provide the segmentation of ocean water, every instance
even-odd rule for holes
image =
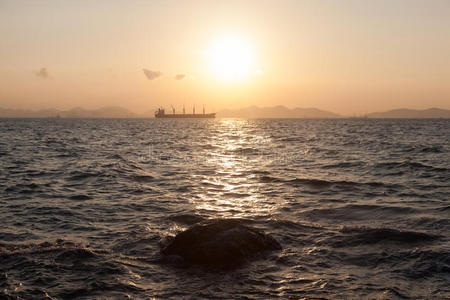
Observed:
[[[0,298],[21,299],[64,299],[233,298],[418,299],[450,299],[450,120],[386,120],[364,119],[332,120],[274,119],[270,120],[52,119],[2,119],[0,123]],[[256,256],[238,268],[226,269],[181,265],[163,258],[160,251],[167,239],[197,222],[216,218],[239,218],[247,225],[261,229],[279,241],[284,249]]]

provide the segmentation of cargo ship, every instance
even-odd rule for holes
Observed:
[[[193,113],[191,114],[187,114],[185,113],[185,109],[183,107],[183,113],[179,114],[180,113],[175,113],[175,110],[172,106],[172,114],[166,114],[164,108],[158,108],[158,109],[155,113],[155,118],[215,118],[216,114],[217,113],[205,113],[205,110],[203,106],[203,113],[201,114],[196,114],[195,111],[195,106],[193,109]]]

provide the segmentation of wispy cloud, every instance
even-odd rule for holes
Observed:
[[[163,74],[159,71],[154,71],[147,69],[144,68],[143,71],[144,74],[148,80],[153,80],[161,76]]]
[[[175,80],[182,80],[187,76],[184,74],[177,74],[174,76]]]
[[[38,71],[35,72],[35,75],[40,78],[45,79],[51,78],[50,77],[50,76],[47,70],[48,69],[44,67],[42,68]]]

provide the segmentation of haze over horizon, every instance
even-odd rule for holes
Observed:
[[[450,108],[450,2],[443,0],[428,2],[415,0],[363,2],[359,1],[232,1],[222,2],[200,1],[129,1],[125,2],[103,1],[43,1],[35,2],[18,0],[0,2],[0,32],[2,36],[0,55],[0,107],[15,109],[69,109],[79,106],[90,110],[106,106],[121,106],[139,114],[159,106],[205,105],[209,110],[236,109],[255,105],[261,107],[281,105],[288,107],[314,107],[344,115],[362,114],[399,108],[426,109],[431,107]]]

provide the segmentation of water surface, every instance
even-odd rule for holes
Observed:
[[[164,298],[170,297],[243,298],[289,297],[298,298],[450,298],[449,200],[450,196],[450,120],[248,120],[28,119],[2,119],[0,123],[0,220],[0,296],[66,299],[99,297]],[[159,251],[167,238],[201,220],[222,217],[237,218],[272,235],[282,244],[284,250],[265,254],[233,270],[209,270],[198,267],[180,267],[163,260]]]

